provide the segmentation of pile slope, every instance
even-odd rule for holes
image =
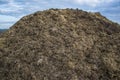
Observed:
[[[93,13],[84,11],[77,9],[50,9],[43,11],[39,11],[33,14],[31,14],[22,18],[8,30],[8,31],[1,35],[0,40],[0,79],[3,80],[120,80],[120,29],[120,25],[116,23],[114,23],[103,16],[99,13]]]

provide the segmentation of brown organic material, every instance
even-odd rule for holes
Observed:
[[[89,13],[81,10],[69,9],[49,9],[51,10],[40,11],[30,15],[26,16],[21,19],[15,24],[6,32],[0,37],[0,79],[3,80],[120,80],[120,25],[116,23],[114,23],[110,21],[99,13]]]

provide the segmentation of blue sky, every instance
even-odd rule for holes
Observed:
[[[28,14],[34,13],[34,12],[47,9],[52,8],[74,8],[74,9],[78,8],[86,11],[93,12],[99,12],[103,15],[107,17],[109,19],[120,24],[120,0],[0,0],[0,29],[8,28],[12,26],[12,25],[22,17]]]

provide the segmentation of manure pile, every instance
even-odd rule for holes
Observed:
[[[50,10],[39,11],[33,14],[27,15],[22,18],[17,22],[7,31],[0,36],[0,80],[120,80],[120,25],[109,20],[98,12],[94,13],[84,11],[77,9],[48,9]]]

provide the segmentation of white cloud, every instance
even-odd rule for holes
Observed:
[[[0,22],[14,22],[18,20],[18,18],[12,16],[4,15],[0,15]]]
[[[8,28],[14,24],[15,22],[19,20],[20,19],[12,16],[4,15],[0,15],[0,29]]]
[[[85,5],[94,7],[98,6],[102,4],[110,3],[111,2],[115,0],[73,0],[74,2],[80,4],[81,5]]]
[[[18,12],[23,9],[23,5],[19,5],[18,3],[13,0],[3,0],[7,3],[5,4],[0,5],[0,12],[3,13]]]

